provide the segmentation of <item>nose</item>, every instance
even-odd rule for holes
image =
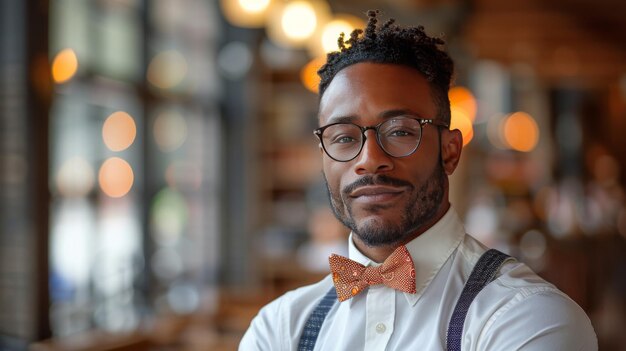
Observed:
[[[374,174],[389,171],[393,169],[393,162],[392,157],[386,154],[377,141],[375,130],[368,130],[366,133],[366,139],[362,149],[356,160],[354,167],[356,173],[360,175],[365,174]]]

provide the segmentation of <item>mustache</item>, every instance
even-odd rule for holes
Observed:
[[[342,191],[344,194],[348,194],[352,192],[356,189],[363,186],[382,185],[392,186],[397,187],[407,187],[412,190],[414,187],[410,182],[395,178],[384,175],[373,175],[364,176],[358,179],[352,183],[344,187]]]

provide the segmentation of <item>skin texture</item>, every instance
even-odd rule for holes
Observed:
[[[353,239],[357,248],[372,260],[382,262],[399,246],[408,243],[432,226],[445,214],[449,207],[448,192],[449,187],[448,178],[457,167],[463,146],[461,134],[458,130],[441,129],[429,124],[424,126],[421,144],[416,152],[407,157],[397,158],[386,155],[376,141],[375,133],[372,129],[366,132],[367,139],[360,154],[354,160],[347,162],[334,161],[321,150],[323,161],[323,172],[327,183],[332,207],[336,217],[353,232]],[[334,77],[320,101],[319,120],[320,126],[340,121],[348,121],[363,126],[373,126],[386,119],[400,115],[410,115],[420,118],[435,118],[437,111],[428,82],[416,69],[400,65],[372,63],[357,63],[342,70]]]

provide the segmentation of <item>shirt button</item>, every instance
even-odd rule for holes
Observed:
[[[378,323],[375,328],[377,333],[381,334],[385,332],[386,331],[386,327],[384,323]]]

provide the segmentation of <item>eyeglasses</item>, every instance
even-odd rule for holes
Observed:
[[[425,119],[400,116],[382,122],[375,126],[368,126],[364,127],[351,123],[340,122],[327,125],[317,129],[313,132],[319,139],[323,149],[330,158],[339,162],[348,162],[357,157],[361,151],[367,139],[365,132],[370,129],[375,131],[377,143],[387,155],[398,158],[412,155],[418,148],[421,141],[423,125],[430,124],[441,127],[449,128],[449,124],[431,119]]]

